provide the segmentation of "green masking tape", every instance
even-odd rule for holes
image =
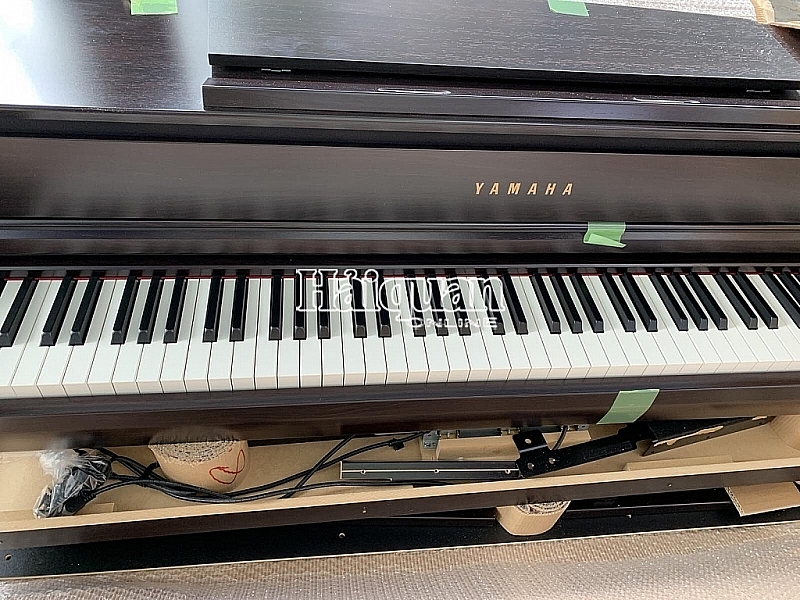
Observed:
[[[623,222],[589,222],[587,225],[587,230],[582,241],[586,244],[600,245],[609,247],[622,248],[627,245],[621,242],[621,238],[625,231],[627,225]]]
[[[639,419],[652,405],[660,390],[658,389],[645,389],[641,390],[633,390],[619,391],[611,407],[604,417],[597,424],[615,424],[632,423]]]
[[[177,0],[131,0],[131,15],[166,15],[178,13]]]
[[[588,17],[589,14],[585,4],[578,0],[548,0],[549,9],[554,13]]]

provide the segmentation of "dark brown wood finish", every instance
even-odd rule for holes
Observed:
[[[64,219],[235,220],[258,222],[359,223],[582,223],[588,221],[622,221],[633,223],[783,224],[800,222],[796,193],[800,186],[798,158],[695,155],[582,153],[297,146],[0,137],[0,218],[55,218]]]
[[[687,13],[590,4],[589,17],[559,14],[551,10],[545,0],[501,0],[489,3],[479,0],[446,1],[410,0],[399,3],[388,0],[313,0],[299,4],[284,0],[210,0],[210,59],[213,65],[266,67],[276,69],[413,74],[462,77],[555,79],[625,82],[635,81],[696,83],[701,82],[751,87],[747,80],[760,87],[791,86],[800,78],[800,65],[763,27],[752,21]]]
[[[737,417],[757,415],[796,414],[800,405],[800,373],[773,373],[525,382],[399,385],[309,389],[289,389],[229,392],[24,399],[5,399],[0,405],[0,450],[37,449],[51,445],[80,446],[146,444],[156,432],[177,427],[184,429],[199,424],[229,427],[245,439],[280,439],[444,428],[509,427],[595,423],[606,414],[620,390],[661,389],[655,403],[642,418],[649,420]]]

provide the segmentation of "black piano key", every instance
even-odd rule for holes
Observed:
[[[0,347],[10,347],[13,345],[25,314],[28,308],[37,285],[37,280],[35,276],[27,276],[23,281],[0,328]]]
[[[228,339],[232,342],[239,342],[244,340],[245,330],[248,287],[248,280],[249,272],[245,270],[241,270],[237,272],[234,291],[230,331]]]
[[[163,286],[163,272],[155,272],[151,278],[139,327],[137,339],[137,343],[142,344],[147,344],[151,343],[154,331],[155,322],[160,302],[161,294]]]
[[[683,276],[678,272],[669,272],[668,278],[683,305],[697,328],[702,331],[708,330],[709,324],[709,320],[702,308],[688,288]]]
[[[306,304],[305,291],[305,279],[301,272],[296,272],[294,278],[294,296],[295,300],[293,334],[293,339],[298,340],[306,340],[307,334]]]
[[[444,336],[448,335],[448,324],[442,301],[440,288],[435,273],[431,271],[427,273],[426,283],[430,292],[430,302],[435,331],[438,336]]]
[[[283,270],[273,270],[271,278],[271,293],[270,304],[269,327],[269,340],[274,341],[282,340],[282,322],[283,321],[282,308]]]
[[[777,329],[779,324],[777,315],[768,304],[758,290],[743,272],[737,271],[733,276],[734,280],[755,311],[769,329]]]
[[[791,272],[789,269],[784,268],[779,274],[778,277],[786,289],[796,302],[800,303],[800,283],[797,279]]]
[[[625,272],[622,276],[622,282],[647,332],[657,332],[657,318],[631,272]]]
[[[390,313],[388,309],[389,306],[384,277],[382,272],[379,272],[376,284],[377,288],[376,300],[377,304],[377,315],[378,331],[379,337],[392,337]]]
[[[96,274],[91,276],[88,281],[76,315],[71,328],[69,343],[70,346],[81,345],[85,343],[87,333],[93,317],[103,282],[100,275]]]
[[[424,337],[426,334],[424,315],[422,311],[422,304],[417,282],[414,276],[413,272],[410,273],[406,272],[406,285],[409,296],[410,302],[412,322],[412,327],[415,337]]]
[[[571,282],[594,333],[603,333],[604,329],[604,324],[602,316],[580,273],[573,273],[569,275]]]
[[[331,335],[330,317],[329,274],[323,271],[321,274],[321,289],[322,297],[318,312],[318,337],[321,339],[330,339]]]
[[[67,310],[72,298],[76,284],[75,278],[70,275],[66,275],[62,280],[58,291],[44,326],[41,337],[41,346],[52,346],[56,344]]]
[[[113,326],[111,343],[115,345],[120,345],[124,344],[128,333],[131,317],[139,284],[138,273],[132,273],[127,277],[126,282]]]
[[[502,286],[508,312],[515,330],[518,335],[526,335],[528,332],[528,326],[525,315],[523,311],[521,303],[509,272],[503,271],[501,277]]]
[[[561,306],[571,332],[575,334],[579,334],[583,332],[583,327],[581,318],[576,306],[574,303],[563,278],[558,272],[551,275],[551,280],[558,300]]]
[[[662,274],[658,272],[652,272],[649,276],[658,294],[679,331],[688,331],[688,318],[667,284]]]
[[[355,338],[367,338],[366,315],[364,297],[364,292],[361,279],[358,275],[350,279],[352,290],[352,312],[353,330]]]
[[[0,271],[0,292],[1,294],[6,284],[7,280],[9,276],[9,272],[7,271]]]
[[[177,343],[186,293],[188,271],[179,271],[176,276],[165,326],[164,338],[164,344]]]
[[[551,334],[561,334],[561,324],[556,310],[552,300],[549,295],[543,281],[541,274],[535,272],[530,275],[530,279],[548,328]]]
[[[601,281],[603,286],[606,291],[625,332],[636,332],[636,323],[632,312],[628,306],[622,293],[619,289],[611,274],[605,271],[601,276]]]
[[[719,330],[727,330],[728,326],[728,318],[723,311],[700,277],[698,273],[690,272],[687,277],[690,284],[710,319]]]
[[[454,316],[456,320],[456,326],[460,336],[471,335],[471,329],[464,299],[456,272],[450,269],[447,273],[447,288],[454,310]]]
[[[769,270],[761,273],[761,277],[765,284],[781,305],[795,324],[796,326],[800,327],[800,306],[792,296],[783,286],[774,272]]]
[[[490,326],[494,335],[505,335],[505,325],[500,312],[498,302],[493,289],[490,278],[495,278],[496,276],[483,270],[481,280],[483,297],[486,308]]]
[[[713,274],[715,280],[736,312],[742,320],[745,326],[749,329],[757,329],[758,325],[758,320],[755,314],[738,291],[734,286],[728,273],[717,272]]]
[[[206,312],[204,321],[203,338],[203,342],[212,343],[217,341],[219,331],[219,324],[223,292],[224,280],[223,278],[224,272],[220,270],[215,270],[212,274]]]

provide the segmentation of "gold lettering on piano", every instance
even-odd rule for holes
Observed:
[[[484,188],[488,190],[486,195],[500,195],[500,190],[505,186],[507,196],[516,195],[520,195],[522,189],[525,184],[523,182],[513,181],[507,183],[496,181],[491,183],[489,188],[486,188],[486,182],[474,182],[475,188],[475,195],[482,195]],[[562,184],[558,182],[549,182],[545,184],[544,195],[552,196],[560,193],[561,196],[571,196],[573,192],[573,183],[569,182]],[[528,185],[526,196],[534,196],[538,195],[538,182],[534,181]]]

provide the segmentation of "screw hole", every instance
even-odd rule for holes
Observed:
[[[344,532],[340,532],[338,535],[339,539],[344,539],[346,537]]]
[[[528,445],[531,445],[532,443],[531,439],[527,438],[523,441]]]
[[[6,561],[10,561],[11,560],[11,556],[10,554],[6,554],[5,557],[4,557]]]

